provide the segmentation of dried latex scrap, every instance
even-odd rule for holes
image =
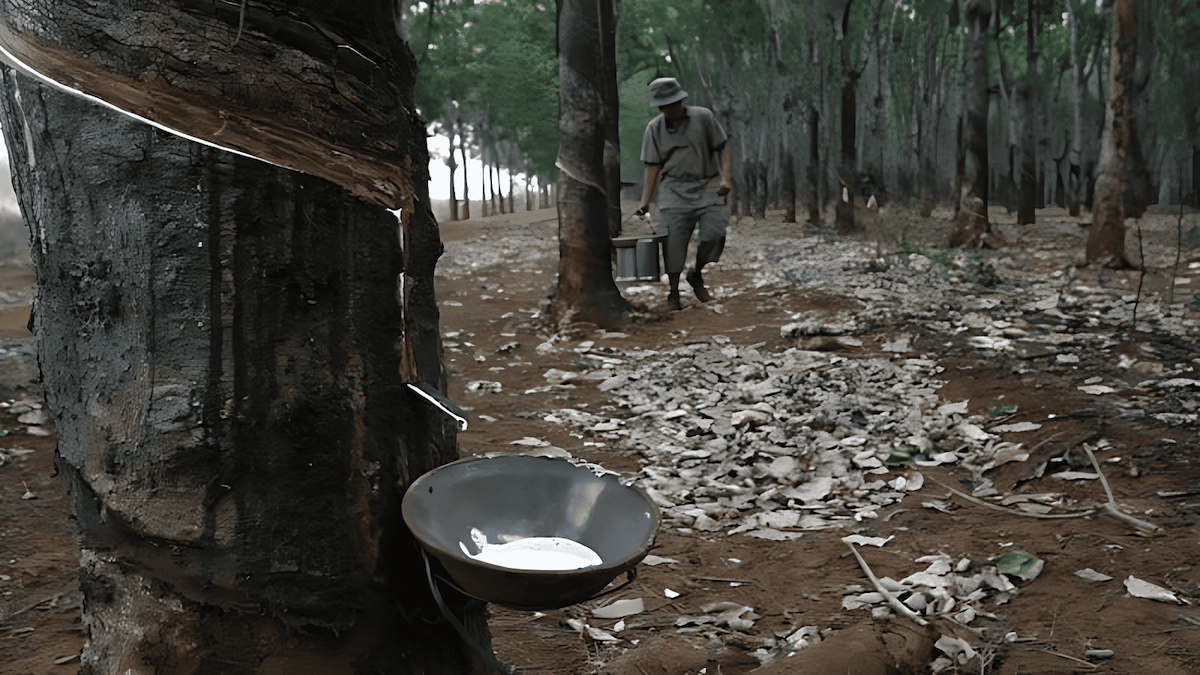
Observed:
[[[460,541],[460,548],[463,553],[474,560],[502,567],[514,569],[542,571],[579,569],[601,564],[603,560],[592,549],[578,542],[560,537],[530,537],[500,544],[487,543],[485,535],[475,528],[471,528],[472,539],[480,549],[479,554],[471,554],[464,543]]]

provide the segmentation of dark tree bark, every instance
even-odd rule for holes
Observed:
[[[494,192],[492,184],[489,153],[485,142],[481,141],[481,153],[483,184],[484,193],[482,197],[481,211],[484,218],[495,214],[494,203]]]
[[[460,115],[456,120],[460,147],[461,163],[463,174],[463,203],[461,215],[464,220],[468,220],[471,218],[470,203],[469,176],[467,171],[468,163],[468,152],[467,148],[468,144],[464,132],[464,126]]]
[[[604,88],[603,93],[605,110],[604,153],[605,186],[608,205],[608,230],[611,237],[619,237],[622,231],[620,146],[618,74],[615,54],[617,25],[620,0],[610,0],[608,6],[612,9],[604,12],[600,18],[600,30],[603,37],[601,41],[601,62],[604,68]]]
[[[791,145],[790,138],[787,138],[781,150],[780,199],[783,205],[785,223],[797,223],[795,161]]]
[[[39,290],[34,323],[45,390],[59,430],[57,468],[68,483],[81,535],[81,583],[88,640],[82,661],[86,675],[223,673],[484,672],[435,608],[425,584],[423,562],[398,512],[405,487],[419,475],[456,457],[452,425],[407,390],[406,382],[443,383],[432,275],[441,247],[428,206],[397,217],[327,181],[192,142],[8,71],[4,74],[3,125],[23,214],[35,227],[32,250]],[[415,117],[398,141],[414,167],[427,167],[423,123]],[[416,171],[407,178],[423,206],[428,175]],[[486,637],[480,603],[472,603],[469,622]]]
[[[397,34],[393,3],[375,0],[220,3],[199,0],[98,2],[82,0],[1,0],[0,5],[0,43],[22,63],[53,80],[186,135],[332,181],[363,199],[392,208],[411,209],[414,190],[398,139],[414,113],[405,89],[411,87],[416,73],[412,56]]]
[[[1083,90],[1084,86],[1083,69],[1078,52],[1078,19],[1075,14],[1071,0],[1064,0],[1068,17],[1069,45],[1069,55],[1072,75],[1071,80],[1072,126],[1070,134],[1069,167],[1066,201],[1069,215],[1074,216],[1079,215],[1083,189],[1081,168],[1083,123]]]
[[[841,118],[841,139],[838,170],[840,183],[835,210],[836,231],[840,234],[849,234],[859,231],[854,212],[857,180],[856,159],[856,124],[857,116],[856,95],[857,81],[862,71],[854,69],[850,62],[850,52],[848,38],[846,37],[852,0],[845,5],[842,21],[841,52],[842,57]]]
[[[1017,106],[1020,110],[1020,139],[1021,143],[1019,165],[1015,168],[1019,175],[1018,185],[1019,189],[1018,196],[1017,221],[1019,225],[1035,224],[1038,185],[1037,174],[1036,129],[1038,112],[1038,97],[1035,84],[1028,83],[1018,88],[1016,94]]]
[[[1035,46],[1035,39],[1038,23],[1037,3],[1033,0],[1027,0],[1027,19],[1026,26],[1027,48],[1027,74],[1022,85],[1017,88],[1016,96],[1021,117],[1021,142],[1018,212],[1017,222],[1021,225],[1036,223],[1036,209],[1042,199],[1039,195],[1038,146],[1040,112],[1040,58]]]
[[[1103,261],[1107,266],[1120,267],[1132,266],[1125,251],[1125,188],[1131,165],[1136,121],[1130,108],[1137,41],[1136,0],[1116,0],[1113,6],[1111,20],[1112,45],[1109,74],[1108,99],[1100,157],[1096,180],[1092,223],[1088,235],[1085,258],[1088,263]]]
[[[610,213],[605,156],[609,108],[606,104],[607,77],[616,70],[604,65],[603,60],[616,58],[612,34],[600,30],[613,11],[611,0],[558,0],[557,8],[560,87],[559,102],[559,129],[560,145],[557,165],[560,169],[557,186],[560,254],[557,283],[552,306],[553,319],[558,322],[590,322],[606,328],[620,325],[631,306],[621,295],[613,279],[609,230]]]
[[[955,137],[956,141],[955,170],[952,182],[952,193],[954,197],[954,214],[956,221],[960,218],[961,210],[961,201],[960,196],[964,180],[965,168],[965,149],[963,139],[964,113],[957,116]]]
[[[819,148],[820,115],[817,107],[814,103],[809,110],[809,158],[808,179],[808,223],[820,227],[822,207],[821,198],[822,166],[820,161]]]
[[[407,382],[443,386],[433,272],[441,247],[428,203],[425,125],[412,111],[413,59],[394,31],[391,2],[252,4],[240,32],[237,4],[0,2],[0,41],[29,64],[164,125],[310,172],[301,173],[193,142],[6,71],[2,122],[25,220],[35,224],[33,254],[39,292],[35,320],[44,385],[60,433],[57,466],[69,485],[83,545],[81,577],[88,637],[82,673],[219,673],[482,672],[485,668],[439,616],[423,580],[424,564],[398,512],[404,489],[417,476],[456,457],[452,425],[408,390]],[[450,602],[487,645],[483,606],[457,596]],[[401,222],[385,206],[402,208]]]
[[[987,51],[988,29],[993,9],[991,0],[965,0],[962,17],[967,29],[964,47],[965,114],[962,145],[964,159],[955,229],[950,236],[949,245],[953,247],[998,246],[998,241],[992,236],[987,213],[989,175],[987,129],[988,95],[988,79]]]
[[[457,221],[459,218],[459,210],[458,203],[454,181],[455,174],[458,167],[455,157],[454,148],[454,129],[449,129],[449,143],[450,151],[446,163],[450,173],[449,188],[449,217],[451,221]]]

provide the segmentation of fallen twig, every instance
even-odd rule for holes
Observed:
[[[722,582],[746,584],[753,583],[753,580],[730,578],[711,577],[703,576],[692,577],[697,580],[717,582]]]
[[[1055,651],[1047,649],[1032,649],[1029,651],[1033,651],[1058,656],[1087,666],[1093,670],[1097,669],[1099,666],[1090,662]]]
[[[1083,446],[1097,473],[1107,496],[1108,501],[1102,511],[1132,525],[1138,530],[1145,533],[1154,532],[1159,529],[1156,525],[1125,514],[1118,509],[1114,496],[1095,456],[1090,448]]]
[[[852,543],[846,542],[859,563],[861,567],[876,589],[887,601],[890,606],[899,614],[913,621],[922,626],[927,626],[928,622],[921,617],[913,610],[905,605],[889,591],[883,587],[879,580],[874,574],[856,548]]]
[[[1073,513],[1065,514],[1041,514],[1011,509],[998,505],[987,502],[962,492],[941,482],[934,478],[930,478],[933,482],[937,483],[954,494],[973,503],[995,510],[1013,515],[1042,519],[1058,519],[1084,517],[1096,513],[1095,509]]]

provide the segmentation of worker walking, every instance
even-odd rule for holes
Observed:
[[[731,190],[728,136],[711,111],[705,107],[683,105],[687,94],[676,79],[667,77],[653,80],[649,85],[650,102],[662,112],[648,124],[644,133],[641,158],[645,165],[643,196],[637,215],[644,215],[657,194],[660,218],[666,229],[665,264],[670,286],[667,305],[673,310],[681,309],[679,279],[684,270],[691,234],[699,226],[695,265],[685,276],[700,302],[709,302],[712,298],[704,284],[702,270],[706,264],[718,261],[724,247],[728,222],[727,208],[721,201]]]

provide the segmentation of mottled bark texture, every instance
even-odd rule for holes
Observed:
[[[856,147],[857,102],[856,97],[857,81],[863,71],[854,69],[850,56],[850,49],[847,36],[850,11],[853,0],[849,0],[844,7],[841,23],[841,53],[842,73],[840,127],[840,149],[838,171],[840,186],[838,191],[835,212],[835,230],[840,234],[851,234],[860,230],[860,225],[855,220],[855,201],[857,184]]]
[[[559,262],[557,283],[552,304],[552,319],[560,323],[589,322],[604,327],[613,327],[620,324],[631,307],[617,289],[612,273],[608,179],[605,163],[607,119],[613,108],[607,105],[606,94],[611,89],[607,76],[616,70],[604,65],[605,59],[616,59],[612,33],[600,30],[612,13],[612,1],[559,0],[557,7],[560,91],[559,96],[559,140],[557,198],[559,225]]]
[[[964,68],[965,112],[961,145],[964,159],[958,198],[958,209],[955,228],[949,239],[950,247],[998,246],[998,241],[990,235],[990,225],[987,212],[988,198],[988,143],[987,138],[988,82],[987,44],[990,20],[993,11],[992,0],[964,0],[963,19],[968,31],[964,40],[963,64]]]
[[[34,323],[46,396],[59,432],[57,471],[69,486],[81,537],[81,579],[87,635],[81,672],[90,675],[437,673],[472,672],[472,660],[430,600],[422,559],[401,519],[399,505],[406,486],[419,475],[456,457],[452,427],[406,389],[405,382],[441,383],[432,272],[441,247],[428,209],[414,212],[403,227],[386,208],[366,203],[331,182],[195,143],[4,69],[3,126],[23,215],[30,225],[38,291]],[[423,125],[415,117],[399,142],[400,155],[425,168]],[[410,181],[423,187],[427,178],[415,172]]]
[[[1125,200],[1126,184],[1130,169],[1136,122],[1131,108],[1132,84],[1137,54],[1136,0],[1116,0],[1112,8],[1111,31],[1112,47],[1111,51],[1107,108],[1095,189],[1092,223],[1088,233],[1085,258],[1087,262],[1104,262],[1107,266],[1120,267],[1132,266],[1125,251]]]
[[[383,0],[298,1],[124,0],[115,3],[84,0],[0,0],[0,42],[23,63],[49,78],[179,132],[332,181],[363,199],[392,208],[411,209],[415,193],[409,174],[396,160],[403,149],[397,141],[413,114],[411,100],[402,93],[413,84],[415,69],[411,55],[398,35],[394,3]]]

